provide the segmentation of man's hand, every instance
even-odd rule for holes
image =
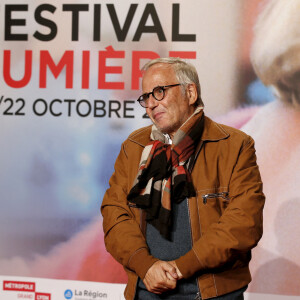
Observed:
[[[168,263],[172,265],[175,269],[178,276],[177,279],[179,280],[183,278],[182,274],[178,268],[175,261],[168,261]]]
[[[176,272],[176,269],[172,265],[167,262],[163,261],[157,261],[151,266],[147,272],[143,281],[148,291],[156,294],[160,294],[167,291],[175,288],[177,283],[178,276]]]

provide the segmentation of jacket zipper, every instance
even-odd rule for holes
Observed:
[[[190,234],[191,244],[193,248],[192,228],[191,224],[190,209],[189,204],[189,200],[188,198],[186,199],[187,203],[187,207],[189,219],[190,230]],[[197,294],[195,298],[195,300],[199,300],[197,299],[201,300],[200,294],[200,290],[198,280],[196,276],[196,281],[197,287],[199,292]]]
[[[199,291],[194,299],[195,300],[202,300],[200,293]]]
[[[191,174],[197,159],[200,152],[203,146],[204,143],[201,139],[195,151],[195,155],[191,157],[191,161],[189,161],[188,166],[188,170],[190,173]],[[189,203],[189,199],[187,199],[187,204],[188,212],[190,227],[190,232],[191,244],[193,248],[194,241],[193,243],[192,231],[191,220]],[[201,300],[200,286],[199,285],[198,279],[196,276],[196,282],[198,290],[198,292],[195,298],[195,300]],[[200,230],[201,233],[201,226],[199,222]],[[197,205],[197,211],[198,209],[198,204]],[[196,202],[198,203],[198,201]],[[199,215],[199,212],[198,213]],[[200,223],[200,220],[199,221]]]
[[[203,195],[202,194],[203,204],[207,204],[207,199],[220,197],[228,201],[229,200],[228,195],[230,193],[226,192],[222,192],[218,193],[211,193]]]

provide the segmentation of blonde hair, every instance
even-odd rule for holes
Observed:
[[[254,30],[254,38],[251,51],[251,60],[255,71],[257,75],[265,85],[269,85],[273,86],[275,93],[282,100],[300,108],[300,16],[300,0],[269,0],[265,5],[257,20]]]

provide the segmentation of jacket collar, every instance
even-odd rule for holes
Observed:
[[[149,126],[141,128],[135,131],[131,134],[129,135],[128,140],[129,140],[140,145],[140,146],[145,147],[150,141],[150,137],[152,125],[149,125]]]
[[[216,141],[222,140],[228,138],[230,134],[226,131],[224,127],[217,123],[213,121],[209,118],[205,116],[205,121],[203,133],[201,139],[203,142]],[[150,141],[150,137],[151,129],[152,125],[148,125],[150,126],[144,127],[133,132],[128,138],[131,141],[143,147],[145,147]]]
[[[209,118],[205,116],[205,121],[203,133],[201,139],[201,140],[206,142],[211,141],[217,141],[222,140],[228,138],[230,134],[225,130],[224,126],[221,125],[215,122]]]

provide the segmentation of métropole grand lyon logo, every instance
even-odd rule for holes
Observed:
[[[36,283],[34,282],[13,281],[12,281],[3,281],[3,291],[14,292],[18,292],[18,298],[25,298],[37,300],[51,300],[51,294],[49,293],[37,292],[36,289]]]

